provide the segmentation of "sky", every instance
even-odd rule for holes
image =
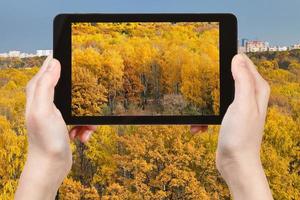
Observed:
[[[269,41],[271,45],[288,45],[296,43],[300,43],[300,14],[299,10],[300,6],[300,0],[203,0],[0,0],[0,52],[6,52],[10,50],[19,50],[25,52],[35,52],[36,49],[52,49],[52,23],[54,16],[60,13],[168,13],[172,12],[187,13],[217,13],[222,12],[235,14],[238,20],[239,39],[243,38],[264,40]]]

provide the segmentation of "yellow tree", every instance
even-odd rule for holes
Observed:
[[[73,168],[74,176],[79,179],[90,187],[95,187],[98,191],[100,197],[104,197],[103,196],[109,184],[113,182],[114,177],[116,176],[115,169],[115,163],[113,159],[113,155],[115,152],[117,147],[116,138],[116,129],[112,127],[106,126],[101,126],[95,131],[87,145],[83,145],[77,144],[74,157],[75,163]]]
[[[117,51],[108,49],[101,54],[101,62],[102,72],[99,74],[97,74],[99,83],[102,83],[107,90],[108,94],[108,105],[110,108],[111,114],[115,112],[116,99],[119,94],[122,87],[124,71],[124,67],[123,60],[119,53]]]
[[[298,199],[300,196],[300,185],[299,168],[297,168],[297,162],[299,165],[299,153],[300,149],[299,145],[300,137],[300,131],[299,126],[293,118],[286,114],[280,111],[278,107],[273,107],[269,109],[267,117],[267,122],[265,128],[264,140],[262,158],[266,173],[272,189],[274,193],[274,199]]]
[[[94,74],[88,69],[82,67],[78,67],[73,69],[72,82],[72,115],[82,116],[85,115],[90,116],[97,115],[101,115],[106,104],[107,100],[107,91],[105,87],[100,83],[98,81]]]
[[[59,190],[59,191],[58,195],[60,200],[98,200],[96,199],[100,200],[100,198],[95,188],[91,188],[83,186],[79,181],[76,181],[71,178],[66,178],[63,182]]]
[[[15,191],[17,186],[17,182],[20,175],[25,162],[25,158],[24,149],[26,149],[26,139],[24,135],[17,136],[15,132],[13,131],[9,121],[8,122],[4,116],[0,116],[0,178],[0,199],[13,199],[13,195]]]
[[[112,179],[108,186],[104,198],[121,197],[128,195],[131,197],[126,199],[195,199],[199,198],[208,200],[210,195],[216,196],[216,198],[220,198],[229,194],[224,187],[217,186],[221,183],[217,178],[211,178],[218,175],[214,165],[214,160],[205,164],[208,159],[212,159],[215,153],[214,150],[205,151],[205,144],[200,137],[194,137],[190,134],[187,126],[176,127],[168,126],[143,126],[131,128],[132,127],[125,128],[117,139],[118,148],[113,157],[115,163],[117,176]],[[216,136],[211,145],[216,146]],[[206,186],[211,184],[218,187]],[[209,166],[209,170],[205,169]]]

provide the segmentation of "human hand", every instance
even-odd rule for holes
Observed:
[[[48,57],[44,62],[38,73],[28,82],[26,89],[26,105],[25,118],[28,137],[28,151],[26,163],[23,170],[15,197],[15,199],[54,199],[57,190],[64,178],[70,170],[72,165],[72,153],[70,147],[70,139],[78,138],[82,142],[86,142],[91,134],[96,128],[96,126],[76,126],[69,132],[60,112],[53,103],[55,86],[59,80],[61,67],[59,62],[51,57]]]
[[[216,159],[217,168],[227,183],[232,194],[235,199],[273,199],[260,161],[260,148],[262,140],[264,126],[270,90],[268,83],[263,79],[250,59],[245,54],[239,54],[234,57],[232,61],[232,73],[235,83],[235,95],[234,100],[227,110],[222,122],[219,135]],[[198,127],[192,127],[196,133]]]

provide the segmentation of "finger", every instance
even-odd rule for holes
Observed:
[[[232,63],[232,73],[234,80],[235,90],[234,101],[233,103],[237,104],[242,107],[246,107],[253,108],[250,106],[256,105],[255,92],[255,85],[253,76],[250,71],[246,65],[247,65],[245,58],[240,54],[238,54],[233,58]]]
[[[69,135],[70,139],[73,140],[74,140],[80,130],[81,127],[74,127],[70,130]]]
[[[247,63],[248,68],[252,74],[254,78],[255,82],[255,86],[256,98],[259,110],[261,112],[265,113],[267,109],[268,102],[270,93],[270,87],[266,80],[261,76],[257,70],[256,66],[254,64],[247,55],[243,54],[243,56],[248,64]]]
[[[47,112],[53,109],[54,89],[59,79],[60,75],[60,71],[61,69],[60,64],[56,59],[52,59],[51,61],[46,68],[46,69],[36,82],[35,86],[35,90],[34,94],[33,101],[34,104],[36,109]]]
[[[93,131],[89,130],[84,130],[86,131],[81,131],[77,136],[77,137],[80,141],[84,143],[88,141]]]
[[[40,69],[32,78],[27,84],[26,87],[26,113],[29,110],[31,105],[34,94],[35,89],[35,85],[37,80],[40,76],[46,69],[46,68],[51,60],[52,59],[52,55],[49,55],[45,60],[43,63],[42,67]]]
[[[92,132],[96,130],[98,126],[94,125],[87,125],[85,126],[76,126],[72,128],[69,134],[71,139],[75,139],[76,137],[82,141],[84,141],[86,136],[86,132]]]
[[[241,54],[245,60],[248,64],[248,66],[247,64],[248,68],[252,74],[253,74],[255,79],[264,80],[262,76],[261,76],[257,70],[256,66],[254,64],[250,58],[245,54]]]
[[[207,131],[208,127],[207,125],[192,125],[190,128],[191,133],[193,133],[194,134],[199,132],[203,132]]]
[[[53,58],[52,54],[51,54],[48,56],[47,57],[43,63],[40,69],[36,74],[33,79],[35,81],[37,81],[39,78],[45,71],[52,60]]]

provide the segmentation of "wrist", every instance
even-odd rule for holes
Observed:
[[[72,164],[72,154],[69,147],[60,146],[56,147],[52,147],[51,149],[48,148],[47,150],[36,147],[38,146],[30,145],[30,143],[28,147],[27,162],[32,163],[43,163],[45,166],[45,170],[50,171],[54,169],[59,169],[60,172],[64,172],[67,173],[71,170]]]
[[[249,154],[237,155],[229,157],[223,157],[217,152],[217,168],[223,178],[227,184],[232,194],[234,199],[244,199],[242,200],[255,199],[259,200],[262,199],[272,199],[272,195],[260,160],[259,154]]]
[[[261,167],[261,163],[260,156],[259,152],[244,152],[238,151],[230,152],[222,150],[217,149],[216,157],[216,161],[217,169],[222,173],[227,173],[227,171],[229,171],[237,169],[246,170],[249,168],[256,169],[260,167]]]
[[[54,199],[58,189],[64,179],[70,171],[70,166],[66,165],[66,161],[63,161],[47,155],[42,156],[35,152],[29,152],[28,153],[26,162],[22,173],[19,181],[19,185],[16,194],[15,199],[19,200],[24,198],[27,199]],[[26,197],[23,195],[26,194]]]
[[[68,158],[64,158],[57,157],[50,155],[42,155],[38,153],[29,151],[27,157],[27,159],[25,165],[30,166],[30,170],[32,171],[35,169],[37,169],[44,174],[51,175],[51,173],[59,176],[63,176],[63,177],[67,175],[71,169],[72,163],[72,157]]]
[[[232,182],[231,180],[239,181],[237,178],[241,179],[241,181],[244,181],[247,176],[259,171],[263,168],[262,167],[261,161],[258,155],[246,155],[248,154],[232,156],[228,157],[222,156],[217,154],[217,158],[216,163],[218,171],[219,171],[226,182],[230,183]]]

